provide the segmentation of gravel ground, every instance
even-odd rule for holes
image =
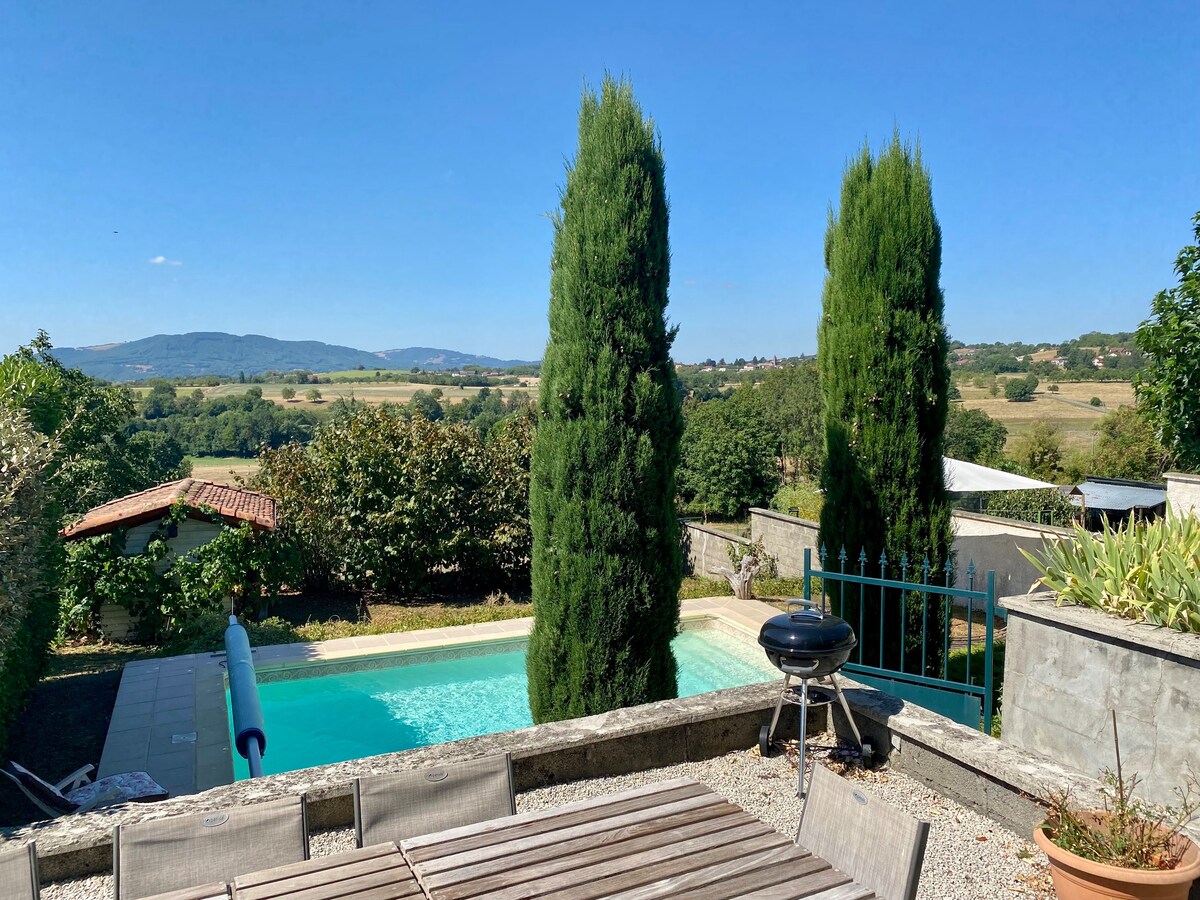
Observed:
[[[1042,900],[1052,897],[1046,864],[1032,842],[999,826],[991,820],[933,792],[916,780],[885,768],[873,772],[849,768],[846,776],[861,779],[868,790],[887,802],[932,823],[918,900],[993,900],[1006,897],[1024,897]],[[795,758],[788,752],[763,761],[754,749],[700,762],[693,762],[624,775],[546,787],[518,795],[518,812],[538,810],[686,775],[700,781],[781,832],[794,836],[797,821]],[[93,876],[51,884],[42,890],[43,900],[110,900],[113,894],[111,876]],[[354,848],[353,829],[338,829],[313,834],[310,849],[315,857]],[[814,738],[813,745],[833,740],[831,735]]]

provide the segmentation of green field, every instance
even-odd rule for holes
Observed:
[[[1127,382],[1060,382],[1058,393],[1047,390],[1052,381],[1043,379],[1032,401],[1010,402],[1003,398],[1003,376],[999,380],[1000,397],[989,397],[987,389],[975,387],[969,380],[958,382],[964,407],[982,410],[1008,428],[1010,447],[1012,438],[1029,430],[1036,421],[1051,421],[1061,429],[1065,449],[1089,449],[1092,445],[1096,423],[1101,417],[1122,405],[1133,406],[1135,401],[1132,385]],[[1092,397],[1099,397],[1103,404],[1097,408],[1088,404]]]

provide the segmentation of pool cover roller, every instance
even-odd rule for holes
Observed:
[[[230,623],[225,632],[226,663],[229,686],[235,745],[240,755],[247,759],[251,777],[262,776],[261,756],[265,753],[266,743],[264,721],[256,683],[255,671],[247,632],[234,616],[230,616]]]

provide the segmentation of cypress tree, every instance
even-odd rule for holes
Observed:
[[[900,579],[901,554],[909,557],[908,579],[920,581],[923,560],[929,557],[932,581],[943,582],[953,540],[942,460],[943,435],[948,409],[949,377],[940,275],[941,233],[932,202],[931,179],[918,151],[901,142],[898,134],[876,159],[867,147],[846,166],[837,213],[831,211],[825,244],[826,277],[818,339],[818,360],[825,410],[826,457],[821,479],[825,497],[819,537],[829,553],[828,566],[836,570],[841,549],[847,551],[846,571],[859,572],[859,551],[866,551],[867,575],[878,575],[880,554],[889,556],[888,578]],[[887,592],[886,618],[881,626],[877,594],[867,599],[860,628],[857,590],[848,590],[840,611],[860,633],[867,664],[878,658],[882,630],[885,666],[898,666],[901,642],[901,603],[896,591]],[[923,623],[919,598],[909,594],[906,669],[919,671],[912,652],[919,647],[923,624],[931,637],[925,672],[937,671],[941,662],[942,605],[931,601],[928,620]]]
[[[680,395],[669,351],[676,331],[666,326],[669,271],[668,211],[661,144],[652,120],[644,119],[628,82],[605,77],[599,96],[585,88],[579,116],[579,143],[555,222],[549,315],[550,336],[542,364],[540,415],[531,460],[532,582],[535,620],[528,649],[529,702],[535,722],[553,721],[676,696],[676,667],[670,644],[677,628],[681,571],[679,528],[675,508],[675,476],[682,426]]]

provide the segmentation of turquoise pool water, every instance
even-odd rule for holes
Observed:
[[[322,676],[314,666],[314,676],[259,684],[268,744],[263,761],[265,773],[271,774],[525,727],[533,724],[528,705],[524,648],[466,659],[452,659]],[[672,644],[679,666],[679,696],[690,696],[718,689],[769,681],[778,675],[757,648],[713,628],[682,632]],[[245,761],[233,751],[235,774],[239,780],[249,777]]]

